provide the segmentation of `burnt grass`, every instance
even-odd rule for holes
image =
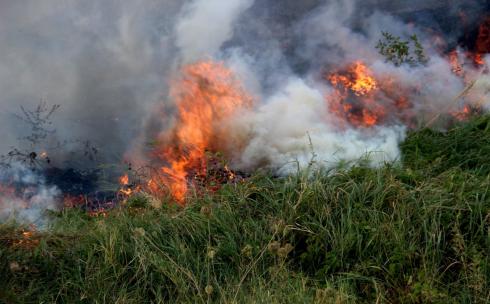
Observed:
[[[72,209],[53,214],[52,228],[25,237],[21,227],[12,223],[0,225],[0,303],[330,303],[490,303],[490,116],[483,116],[455,126],[446,132],[423,130],[411,133],[403,144],[401,162],[374,169],[359,165],[353,168],[331,172],[304,172],[285,178],[275,178],[265,173],[258,173],[236,185],[227,185],[213,195],[190,198],[187,207],[181,208],[166,202],[160,205],[143,196],[131,198],[125,206],[112,210],[105,216],[91,217],[81,210]]]

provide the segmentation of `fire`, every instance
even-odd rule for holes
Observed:
[[[39,238],[37,234],[35,226],[31,225],[28,229],[30,230],[22,230],[18,232],[20,232],[17,239],[14,240],[12,245],[15,247],[24,249],[25,250],[32,250],[39,246],[40,242]]]
[[[129,176],[127,173],[119,178],[119,183],[121,187],[119,190],[120,193],[127,197],[131,196],[134,192],[132,188],[129,183]]]
[[[160,142],[155,151],[157,158],[166,163],[148,183],[149,190],[154,193],[162,192],[161,186],[165,185],[173,197],[180,203],[184,201],[188,188],[190,180],[193,176],[206,175],[206,151],[218,151],[224,148],[223,143],[228,137],[225,126],[226,120],[232,118],[239,110],[250,106],[252,101],[232,72],[222,63],[210,61],[204,61],[186,66],[182,69],[180,78],[171,84],[170,95],[177,107],[177,117],[173,128],[161,135]]]
[[[344,71],[338,72],[331,74],[327,77],[335,90],[333,95],[328,97],[330,110],[338,116],[344,119],[354,126],[363,127],[372,127],[382,120],[385,115],[385,109],[374,101],[376,93],[379,89],[379,85],[372,72],[363,62],[357,60]]]
[[[484,64],[483,55],[489,53],[490,53],[490,17],[487,17],[482,23],[479,28],[477,41],[476,42],[476,53],[474,59],[475,64],[479,65],[483,65]]]
[[[66,194],[63,198],[63,207],[68,208],[74,208],[80,206],[81,206],[87,203],[87,200],[83,195],[75,196],[70,195]]]
[[[349,89],[353,91],[355,95],[360,96],[364,96],[377,89],[377,82],[373,76],[371,72],[362,62],[358,61],[353,64],[349,69],[346,75],[338,74],[333,74],[328,77],[333,86],[342,86],[346,89]]]
[[[459,121],[465,121],[469,119],[473,116],[479,113],[481,113],[481,107],[478,105],[470,105],[466,104],[458,111],[454,111],[449,113],[453,118]]]
[[[452,50],[448,55],[448,59],[451,65],[451,69],[454,74],[461,77],[464,77],[464,71],[462,63],[460,62],[459,53],[457,50]]]
[[[122,176],[119,179],[119,181],[120,185],[125,186],[129,184],[129,178],[128,174],[126,174]]]

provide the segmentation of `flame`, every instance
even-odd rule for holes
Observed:
[[[230,180],[234,180],[236,178],[236,174],[227,166],[229,165],[225,165],[224,168],[224,170],[229,181]]]
[[[481,24],[479,28],[478,35],[475,47],[476,47],[476,53],[474,57],[474,63],[477,65],[484,65],[483,55],[489,53],[490,53],[490,17],[487,17]]]
[[[457,119],[462,121],[468,119],[471,113],[471,110],[469,106],[467,105],[465,105],[463,109],[459,112],[454,113],[453,116]]]
[[[148,181],[148,188],[153,193],[162,194],[162,185],[166,186],[171,194],[180,204],[184,202],[191,177],[206,174],[206,151],[218,151],[224,147],[220,146],[228,136],[224,125],[227,119],[231,118],[241,109],[251,106],[252,100],[243,89],[231,70],[226,67],[223,63],[210,61],[203,61],[185,66],[181,72],[181,77],[171,84],[170,96],[175,102],[177,109],[177,117],[173,128],[161,135],[159,143],[155,151],[156,156],[167,164],[159,169],[159,173]]]
[[[119,183],[121,187],[120,186],[119,193],[125,198],[129,197],[136,193],[140,192],[142,190],[142,186],[134,183],[135,182],[130,183],[130,178],[128,174],[125,174],[119,178]]]
[[[448,60],[451,65],[452,71],[455,74],[463,78],[466,78],[466,71],[465,69],[466,65],[471,64],[475,67],[480,68],[485,65],[485,61],[484,56],[490,52],[490,17],[487,17],[479,26],[477,38],[475,42],[474,47],[471,51],[467,49],[463,54],[457,49],[452,50],[448,54]]]
[[[448,54],[448,59],[451,66],[451,69],[454,74],[461,77],[464,77],[464,71],[462,63],[460,62],[459,53],[456,49],[455,49]]]
[[[63,206],[66,208],[72,208],[76,207],[81,206],[87,203],[87,199],[83,195],[75,196],[74,196],[67,194],[63,196]]]
[[[125,186],[129,184],[129,178],[128,174],[126,174],[122,176],[119,179],[119,181],[120,185]]]
[[[130,196],[134,193],[132,187],[130,187],[129,182],[129,176],[127,173],[119,178],[119,183],[121,186],[120,190],[119,188],[119,193],[124,194],[122,195],[128,197]]]
[[[14,247],[26,250],[32,250],[39,246],[40,244],[40,240],[38,234],[34,225],[31,225],[27,228],[23,229],[18,232],[18,236],[13,240],[12,245]]]
[[[329,81],[333,88],[333,92],[325,97],[330,111],[340,119],[340,124],[347,123],[354,127],[370,128],[378,125],[396,121],[403,122],[405,126],[415,127],[413,105],[409,98],[409,92],[415,92],[419,89],[415,87],[405,87],[402,83],[396,76],[387,74],[379,76],[375,76],[374,72],[362,61],[356,61],[346,67],[324,77]]]
[[[23,234],[22,235],[24,239],[28,239],[32,237],[33,236],[33,232],[31,231],[25,231],[21,233]]]
[[[473,105],[465,104],[459,111],[455,111],[448,113],[458,121],[465,121],[469,119],[473,116],[479,113],[481,113],[481,109],[480,105]]]
[[[374,97],[379,88],[378,82],[373,75],[372,71],[361,61],[357,61],[352,64],[344,71],[332,73],[327,77],[334,89],[334,93],[327,97],[329,104],[330,110],[338,116],[344,119],[352,125],[359,127],[371,127],[379,123],[385,115],[385,109],[375,102]]]
[[[377,89],[377,81],[372,75],[371,71],[367,68],[365,64],[359,61],[353,64],[349,69],[346,75],[338,74],[333,74],[328,77],[333,86],[338,86],[340,85],[347,89],[349,89],[353,91],[355,95],[360,96],[364,96]]]
[[[478,54],[474,54],[473,59],[473,60],[475,64],[475,65],[479,66],[483,66],[485,63],[484,59],[483,58],[482,54],[476,53]]]
[[[109,214],[108,213],[105,209],[98,209],[100,210],[89,211],[87,214],[91,217],[100,217],[107,218]]]
[[[129,196],[133,195],[134,192],[133,189],[130,188],[126,189],[122,188],[118,191],[121,193],[125,196],[129,197]]]

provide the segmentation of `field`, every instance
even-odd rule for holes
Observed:
[[[225,186],[217,194],[191,198],[186,208],[156,202],[141,196],[130,199],[125,207],[108,212],[106,216],[92,217],[74,208],[53,214],[53,227],[45,231],[30,233],[11,223],[0,225],[0,303],[342,303],[490,303],[490,116],[484,116],[456,126],[447,132],[424,130],[411,133],[403,144],[401,162],[374,169],[359,164],[352,168],[328,172],[308,170],[286,178],[278,178],[262,171],[238,184]]]

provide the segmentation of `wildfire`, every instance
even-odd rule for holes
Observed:
[[[83,195],[75,196],[70,195],[66,194],[63,198],[63,207],[68,208],[74,208],[83,205],[87,203],[87,200]]]
[[[385,109],[378,104],[374,100],[375,95],[379,88],[378,82],[369,68],[362,61],[357,61],[351,65],[344,71],[329,74],[327,78],[335,90],[334,94],[328,97],[330,109],[331,111],[351,124],[358,127],[371,127],[377,124],[385,115]]]
[[[27,228],[20,230],[16,236],[12,241],[12,246],[16,248],[20,248],[26,250],[32,250],[39,246],[40,242],[39,236],[34,225],[32,225]]]
[[[177,107],[177,117],[173,128],[161,135],[159,143],[155,151],[157,158],[166,163],[148,183],[149,190],[155,194],[164,191],[160,185],[165,185],[173,196],[178,202],[183,203],[187,192],[190,180],[193,176],[206,175],[206,151],[218,151],[223,148],[222,143],[227,137],[225,126],[225,120],[231,118],[241,109],[248,107],[252,104],[252,100],[243,89],[240,83],[235,77],[232,71],[219,62],[204,61],[186,66],[182,69],[180,78],[172,83],[170,94]]]
[[[120,185],[125,186],[129,184],[129,178],[128,174],[126,174],[122,176],[119,179],[119,181]]]
[[[130,184],[130,179],[128,174],[125,174],[119,178],[119,183],[121,187],[119,190],[119,193],[123,195],[124,197],[128,197],[139,191],[141,187],[140,186],[136,186],[136,188],[134,185]]]
[[[342,86],[343,88],[352,90],[353,93],[358,96],[364,96],[377,89],[377,80],[373,77],[371,72],[362,62],[358,61],[353,64],[348,70],[346,74],[333,74],[328,77],[333,86]]]
[[[484,65],[483,55],[489,53],[490,53],[490,17],[487,17],[482,23],[479,28],[477,41],[476,42],[476,53],[474,57],[474,61],[476,65]]]
[[[462,121],[466,120],[471,116],[472,112],[472,110],[469,105],[465,105],[461,111],[458,111],[450,113],[454,118],[460,121]]]
[[[448,55],[448,59],[451,65],[451,69],[454,74],[461,77],[464,77],[465,71],[464,73],[463,64],[460,62],[459,53],[457,50],[452,50]]]

